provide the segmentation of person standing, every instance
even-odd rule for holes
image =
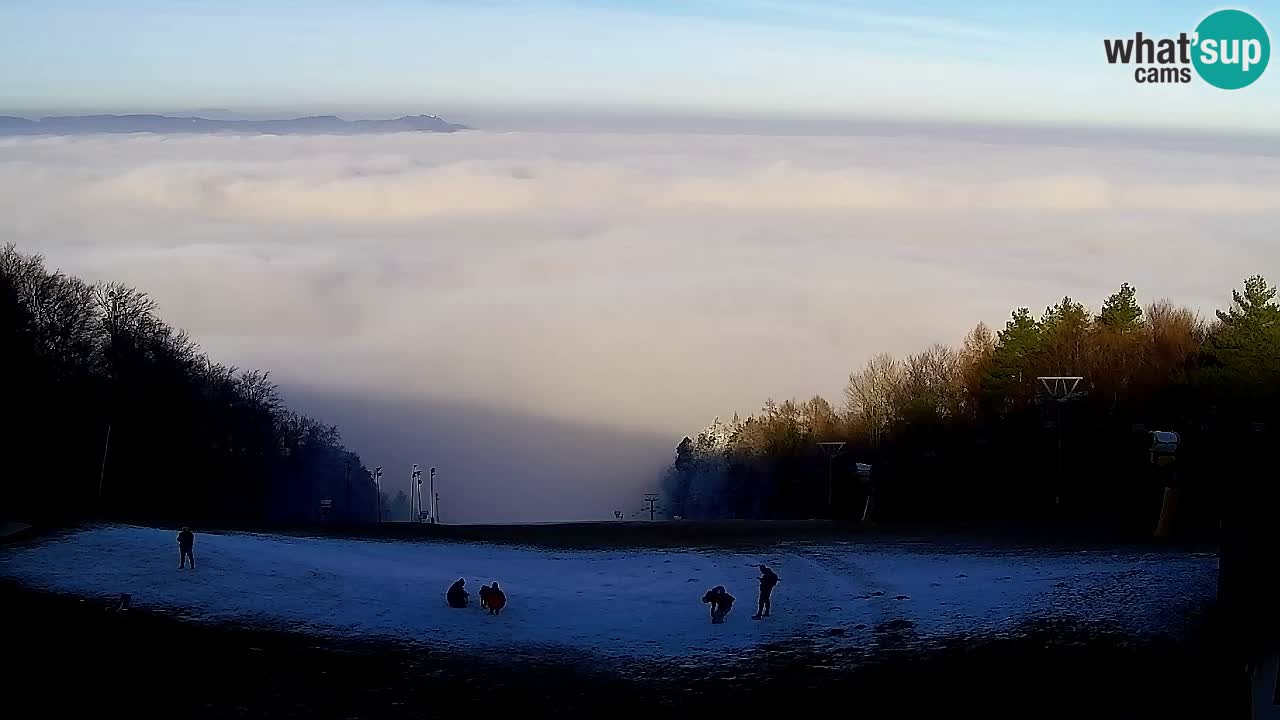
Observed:
[[[779,577],[770,568],[762,563],[759,567],[761,574],[759,581],[759,593],[757,613],[751,618],[756,620],[769,616],[770,612],[771,593],[779,581]]]
[[[194,535],[189,527],[183,526],[176,538],[180,548],[180,562],[179,569],[184,568],[187,560],[190,559],[191,569],[195,567],[193,552]]]

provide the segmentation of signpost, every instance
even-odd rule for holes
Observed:
[[[871,482],[872,474],[872,465],[865,463],[855,463],[855,474],[864,488],[865,498],[864,511],[862,515],[862,524],[870,523],[874,504],[874,487]]]
[[[1151,462],[1157,473],[1162,475],[1163,493],[1161,509],[1155,532],[1155,537],[1166,537],[1170,534],[1173,518],[1176,513],[1179,491],[1177,485],[1176,454],[1180,444],[1180,437],[1176,432],[1164,431],[1151,431]]]

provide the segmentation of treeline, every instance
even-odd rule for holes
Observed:
[[[0,492],[6,516],[34,518],[101,517],[186,523],[294,523],[316,521],[371,521],[377,517],[378,501],[372,479],[358,455],[343,446],[337,428],[288,409],[266,372],[242,370],[212,361],[188,335],[162,322],[152,298],[117,282],[91,284],[46,267],[42,257],[19,253],[11,244],[0,251],[0,376],[3,380],[4,483]]]
[[[1230,483],[1251,481],[1248,470],[1235,464],[1241,443],[1253,443],[1274,428],[1280,394],[1280,313],[1275,289],[1261,277],[1252,277],[1235,293],[1230,307],[1206,322],[1189,309],[1161,300],[1141,309],[1134,289],[1126,283],[1094,312],[1068,297],[1037,316],[1020,307],[998,333],[979,323],[956,348],[938,344],[902,359],[879,354],[850,376],[839,407],[819,396],[807,401],[767,402],[760,414],[715,424],[680,443],[663,483],[671,513],[691,517],[780,518],[858,516],[873,488],[880,519],[1033,521],[1049,517],[1070,517],[1134,529],[1154,523],[1165,485],[1181,487],[1182,525],[1211,526]],[[1156,469],[1148,453],[1153,429],[1181,433],[1180,457],[1172,468]],[[1041,376],[1082,376],[1077,397],[1062,403],[1049,399],[1036,380]],[[872,483],[858,483],[852,470],[856,462],[873,464]],[[845,441],[844,451],[829,462],[818,442]]]

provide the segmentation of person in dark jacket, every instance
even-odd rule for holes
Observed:
[[[491,592],[491,587],[488,585],[483,585],[478,592],[478,595],[481,609],[488,609],[488,602]]]
[[[184,526],[176,537],[180,548],[180,562],[179,569],[184,568],[187,561],[189,558],[192,570],[195,566],[193,552],[194,535],[189,527]]]
[[[506,596],[495,580],[489,588],[486,601],[487,607],[491,615],[498,615],[505,606],[506,602]]]
[[[469,594],[464,588],[465,580],[460,578],[448,588],[446,599],[449,606],[453,608],[463,608],[467,607]]]
[[[714,624],[722,624],[726,615],[730,610],[735,599],[732,595],[728,594],[726,590],[723,586],[717,586],[705,594],[702,599],[702,602],[710,605],[711,622]]]
[[[770,607],[771,593],[779,581],[779,577],[769,568],[762,563],[759,567],[761,574],[759,581],[759,593],[757,613],[751,618],[759,620],[763,617],[768,617],[770,613]]]

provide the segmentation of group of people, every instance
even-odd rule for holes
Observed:
[[[771,607],[771,593],[779,581],[779,575],[762,563],[759,567],[760,573],[757,612],[751,619],[758,619],[769,616]],[[725,586],[716,586],[703,595],[702,602],[710,605],[711,623],[721,625],[736,599],[726,591]],[[496,581],[489,585],[482,586],[479,592],[480,606],[492,615],[498,615],[506,604],[506,596]],[[447,604],[453,608],[467,608],[469,601],[469,594],[465,588],[465,578],[460,578],[451,585],[446,593]]]
[[[712,624],[722,624],[736,599],[722,586],[716,586],[703,595],[702,602],[709,605]],[[757,620],[770,615],[772,591],[779,581],[778,574],[762,563],[760,569],[757,613],[751,617]],[[491,584],[482,586],[479,592],[480,607],[493,615],[498,615],[506,605],[507,597],[496,581]],[[183,527],[176,538],[181,552],[179,569],[183,569],[189,559],[192,570],[195,566],[193,554],[194,535],[189,527]],[[465,579],[460,578],[450,586],[446,594],[447,604],[453,608],[467,608],[470,594],[465,590]]]
[[[490,615],[498,615],[506,604],[506,596],[496,581],[489,585],[483,585],[479,592],[479,598],[481,609],[487,610]],[[467,608],[469,601],[469,594],[465,589],[465,579],[461,578],[450,586],[446,594],[446,600],[448,605],[453,608]]]
[[[710,605],[711,624],[722,624],[726,616],[732,607],[735,598],[727,592],[724,586],[716,586],[703,595],[702,603]],[[771,593],[780,580],[777,574],[762,563],[759,567],[761,574],[759,581],[759,590],[757,612],[752,618],[757,620],[769,616],[771,607]]]

